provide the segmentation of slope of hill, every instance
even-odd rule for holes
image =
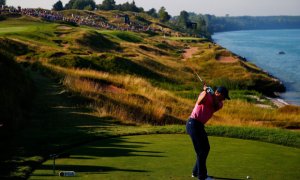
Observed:
[[[94,27],[89,24],[76,24],[64,21],[46,21],[39,17],[25,16],[7,18],[0,23],[0,47],[15,55],[17,61],[24,66],[31,75],[38,90],[32,114],[33,121],[24,127],[24,131],[15,137],[22,148],[10,162],[17,162],[18,168],[10,169],[16,177],[26,177],[35,165],[43,160],[50,153],[60,151],[67,147],[101,137],[148,132],[149,126],[153,132],[158,131],[154,125],[183,124],[188,116],[201,89],[202,84],[198,82],[195,71],[212,86],[226,85],[230,90],[230,95],[233,100],[226,102],[224,109],[215,115],[211,124],[234,126],[261,126],[299,129],[299,107],[291,107],[277,108],[263,96],[263,94],[272,96],[274,91],[283,91],[284,87],[278,80],[270,76],[253,64],[242,60],[236,55],[219,46],[205,39],[188,37],[175,37],[184,35],[173,30],[144,14],[128,13],[133,22],[151,26],[151,31],[121,29],[129,26],[122,24],[118,11],[101,12],[73,11],[63,11],[67,17],[88,16],[97,19],[110,27],[120,27],[116,29]],[[183,131],[175,125],[165,131]],[[191,48],[195,50],[188,56],[183,56],[184,52]],[[33,144],[39,144],[37,148],[29,147]],[[297,134],[295,142],[297,147]]]
[[[23,124],[27,123],[28,119],[28,112],[30,109],[30,103],[32,100],[34,87],[28,76],[20,67],[14,60],[12,56],[5,52],[1,50],[0,53],[0,81],[1,85],[0,94],[1,103],[0,122],[1,134],[4,130],[6,133],[10,131],[16,131],[21,128]]]

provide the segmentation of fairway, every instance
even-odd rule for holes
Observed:
[[[20,32],[25,31],[30,28],[27,27],[25,26],[23,27],[0,27],[0,34],[11,33],[16,32]]]
[[[34,171],[30,179],[66,179],[58,176],[58,172],[62,170],[76,171],[76,179],[161,179],[192,179],[190,176],[195,157],[192,145],[188,136],[180,134],[170,134],[168,135],[152,135],[126,136],[102,140],[70,150],[70,158],[56,160],[56,173],[54,177],[53,172],[53,160],[49,160],[44,163]],[[254,141],[228,138],[214,137],[209,137],[210,141],[211,149],[208,159],[208,171],[209,175],[222,179],[246,179],[247,175],[254,179],[267,179],[274,180],[287,179],[292,180],[300,179],[300,149]]]

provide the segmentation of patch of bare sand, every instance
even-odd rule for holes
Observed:
[[[63,26],[58,26],[57,29],[60,30],[71,30],[72,28],[73,27]]]
[[[184,53],[183,54],[183,60],[189,59],[190,58],[198,51],[198,47],[191,47],[187,49],[186,49]]]
[[[224,63],[233,63],[238,62],[238,59],[236,57],[226,56],[219,56],[221,57],[217,58],[218,61]]]

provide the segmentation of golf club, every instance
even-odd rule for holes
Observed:
[[[201,82],[202,82],[204,86],[207,86],[206,92],[211,93],[209,94],[214,94],[214,90],[210,87],[206,85],[206,82],[202,80],[202,79],[195,70],[194,72],[197,76],[200,81]]]
[[[197,72],[194,71],[201,83],[202,81],[203,83],[203,81],[200,76],[199,76]],[[206,83],[204,83],[204,84],[205,84]]]

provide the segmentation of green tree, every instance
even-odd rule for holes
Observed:
[[[159,17],[158,16],[158,15],[155,8],[152,8],[146,12],[147,14],[155,18]]]
[[[65,9],[72,9],[73,5],[74,4],[76,0],[71,0],[65,5]]]
[[[86,8],[86,7],[92,9],[90,10],[94,10],[96,6],[96,2],[95,4],[94,0],[71,0],[66,4],[65,9],[78,9],[82,10]]]
[[[52,10],[59,11],[63,10],[64,9],[63,6],[62,2],[60,0],[56,2],[53,6]]]
[[[114,10],[116,8],[116,4],[114,0],[105,0],[101,3],[103,4],[98,5],[98,8],[101,10]]]
[[[89,6],[85,6],[84,9],[85,10],[91,11],[94,10],[91,5],[87,5]]]
[[[6,0],[0,0],[0,5],[6,5]]]
[[[210,34],[207,29],[207,25],[206,18],[204,15],[192,13],[189,13],[189,19],[193,22],[197,23],[197,29],[195,29],[193,30],[195,34],[197,34],[205,37],[210,38],[211,35]]]
[[[144,11],[143,8],[141,8],[137,7],[134,0],[133,0],[131,4],[130,5],[130,11],[135,12],[143,12]]]
[[[123,11],[139,12],[143,12],[144,11],[143,8],[140,8],[136,6],[135,1],[132,1],[132,3],[127,2],[123,4],[118,5],[117,8],[118,10]]]
[[[158,13],[159,17],[159,19],[163,22],[164,22],[168,21],[171,17],[166,10],[166,8],[165,7],[161,7]]]
[[[189,13],[185,11],[181,11],[180,14],[180,15],[176,24],[181,27],[186,28],[187,23],[190,21],[189,18]]]

